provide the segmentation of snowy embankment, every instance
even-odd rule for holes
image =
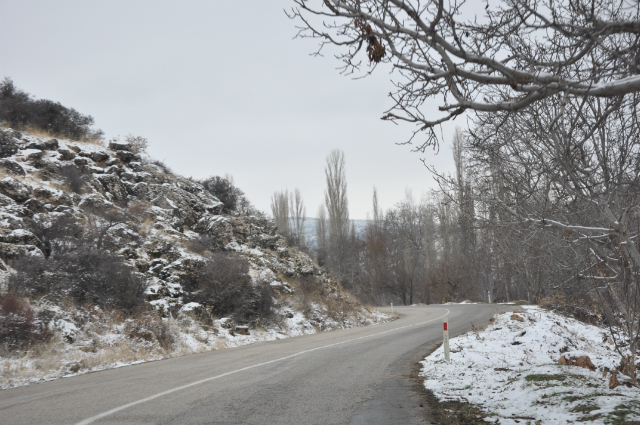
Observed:
[[[450,340],[451,356],[449,365],[445,362],[442,347],[423,360],[421,374],[425,379],[424,385],[441,401],[459,401],[477,406],[486,414],[485,421],[503,424],[564,424],[579,420],[594,423],[636,424],[640,419],[640,389],[625,385],[610,388],[611,371],[616,369],[621,359],[612,342],[608,330],[587,324],[532,306],[525,306],[515,312],[495,315],[487,327]],[[587,355],[593,364],[592,369],[558,364],[559,358],[579,358]],[[621,382],[625,377],[618,374],[618,378]]]
[[[173,319],[126,319],[95,309],[88,312],[80,309],[65,313],[69,319],[56,322],[58,330],[54,338],[38,350],[30,351],[21,356],[0,358],[0,390],[146,362],[269,341],[333,330],[384,323],[392,318],[388,315],[374,310],[355,313],[340,320],[329,318],[325,306],[313,304],[306,316],[300,312],[295,312],[278,323],[259,327],[236,326],[232,320],[227,318],[213,320],[212,326],[206,326],[184,313]],[[84,326],[78,327],[72,316],[84,322]],[[160,340],[153,335],[159,333],[159,325],[163,336]]]

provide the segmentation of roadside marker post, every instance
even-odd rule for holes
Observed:
[[[391,313],[394,314],[394,310],[393,303],[390,303],[391,307]]]
[[[488,302],[491,303],[491,294],[489,290],[488,293]]]
[[[445,359],[449,364],[450,361],[449,340],[448,323],[448,319],[447,317],[443,317],[443,345],[444,349]]]

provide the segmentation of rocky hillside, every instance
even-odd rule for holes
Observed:
[[[199,183],[173,173],[160,163],[156,164],[134,153],[128,144],[112,142],[108,145],[42,138],[0,128],[0,268],[3,278],[0,288],[0,346],[4,337],[4,348],[0,353],[0,388],[127,363],[201,351],[329,329],[364,325],[383,320],[382,316],[363,307],[305,254],[289,246],[265,217],[223,214],[223,204]],[[30,259],[42,259],[39,267],[74,243],[68,241],[74,231],[78,240],[91,238],[91,248],[117,255],[143,284],[143,304],[124,313],[106,303],[102,304],[68,296],[74,289],[54,296],[40,288],[12,296],[11,276]],[[237,314],[225,306],[201,304],[203,290],[196,284],[208,276],[202,271],[217,264],[224,258],[240,259],[244,264],[250,293],[266,294],[268,314]],[[32,336],[23,346],[13,345],[18,317],[31,326]]]

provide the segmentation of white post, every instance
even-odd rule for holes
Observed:
[[[450,363],[449,339],[448,326],[448,318],[444,316],[443,321],[443,344],[444,348],[445,360]]]
[[[488,293],[488,302],[491,303],[491,294],[489,290]]]
[[[391,313],[394,314],[394,312],[393,303],[390,303],[391,307]]]

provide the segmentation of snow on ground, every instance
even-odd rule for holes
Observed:
[[[83,310],[63,310],[55,305],[48,308],[59,312],[60,318],[55,321],[56,338],[39,351],[28,352],[24,355],[15,357],[0,357],[0,390],[58,379],[97,371],[168,358],[292,337],[324,331],[377,324],[391,320],[392,316],[373,310],[351,314],[339,320],[333,319],[327,314],[325,306],[313,305],[306,315],[289,307],[280,312],[285,318],[279,322],[253,328],[239,327],[229,318],[214,319],[211,326],[205,326],[189,314],[201,305],[197,303],[186,303],[176,318],[143,318],[123,320],[97,308],[88,312]],[[85,324],[80,329],[74,322],[74,316],[79,316]],[[159,344],[158,337],[153,337],[154,333],[166,343],[164,347]],[[158,326],[163,326],[164,330],[160,334]]]
[[[620,364],[620,356],[616,353],[607,330],[577,321],[534,306],[525,306],[516,314],[522,321],[510,313],[497,314],[484,330],[475,331],[450,340],[450,365],[445,362],[442,347],[423,360],[421,374],[425,379],[424,384],[438,399],[466,402],[479,406],[487,415],[484,421],[506,424],[563,424],[579,421],[602,424],[636,424],[640,419],[640,389],[623,385],[609,390],[610,375],[604,376],[604,368],[613,369]],[[596,367],[595,371],[574,366],[559,365],[558,361],[563,354],[576,356],[587,354]]]

